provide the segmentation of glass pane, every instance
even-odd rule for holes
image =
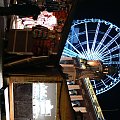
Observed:
[[[18,83],[14,83],[13,89],[14,93],[14,120],[32,120],[32,84],[30,83],[24,83],[26,84]]]

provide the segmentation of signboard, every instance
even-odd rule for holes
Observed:
[[[33,92],[32,96],[33,112],[33,119],[36,120],[56,120],[56,97],[57,99],[56,95],[57,97],[56,90],[56,83],[33,83],[32,92]]]

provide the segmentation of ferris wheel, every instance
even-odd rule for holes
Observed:
[[[70,32],[68,36],[67,41],[64,48],[62,55],[71,57],[75,57],[77,56],[80,58],[88,60],[98,60],[102,61],[103,65],[110,66],[111,66],[117,69],[117,71],[113,74],[105,75],[105,77],[98,81],[99,80],[91,80],[91,82],[96,93],[96,95],[103,93],[109,90],[119,83],[120,79],[120,28],[108,21],[103,20],[99,19],[92,19],[77,20],[73,21]]]

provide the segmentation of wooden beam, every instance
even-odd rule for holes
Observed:
[[[10,98],[9,96],[10,100],[10,120],[14,120],[14,104],[13,91],[13,84],[10,80],[9,85],[9,94]]]

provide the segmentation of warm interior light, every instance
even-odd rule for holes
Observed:
[[[40,25],[46,27],[51,30],[55,29],[54,28],[57,24],[57,19],[53,14],[53,12],[50,12],[45,11],[41,12],[42,13],[38,16],[37,20],[33,20],[33,18],[31,17],[20,18],[17,16],[15,20],[13,22],[13,29],[18,29],[31,28],[37,25]]]

